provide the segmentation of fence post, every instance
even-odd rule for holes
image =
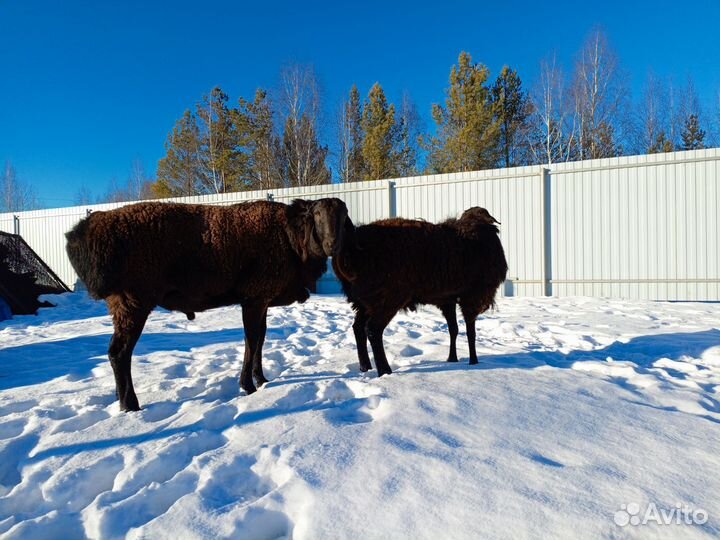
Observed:
[[[20,235],[20,219],[18,215],[13,215],[13,224],[14,234],[16,235]]]
[[[541,224],[542,243],[541,250],[541,270],[542,292],[543,296],[552,296],[552,259],[551,242],[552,238],[551,221],[551,188],[550,169],[542,166],[540,170],[542,207]]]
[[[396,211],[395,190],[395,186],[396,188],[395,182],[387,181],[388,212],[390,218],[395,217],[397,213]]]

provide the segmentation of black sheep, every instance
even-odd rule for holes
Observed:
[[[340,199],[328,198],[315,201],[296,200],[290,205],[267,201],[248,202],[229,206],[188,205],[152,202],[135,204],[110,211],[93,213],[67,233],[67,250],[71,263],[93,297],[106,300],[114,323],[114,333],[110,341],[109,356],[115,376],[117,394],[122,410],[140,410],[131,377],[131,355],[149,314],[156,306],[183,312],[190,318],[198,311],[234,304],[242,305],[246,347],[239,385],[248,393],[256,391],[253,377],[259,386],[267,381],[262,371],[261,353],[266,331],[267,307],[303,302],[309,297],[309,290],[325,270],[327,258],[342,248],[347,207]]]
[[[493,306],[497,288],[506,280],[507,264],[495,220],[484,208],[474,207],[465,211],[459,219],[450,219],[439,224],[396,218],[383,220],[355,228],[350,220],[346,220],[345,246],[333,259],[333,268],[356,312],[356,317],[353,325],[361,370],[366,371],[371,368],[367,347],[369,338],[379,376],[391,373],[382,342],[382,332],[400,309],[414,310],[418,304],[431,304],[439,307],[447,321],[451,340],[448,362],[457,362],[456,341],[458,330],[455,305],[459,304],[466,324],[471,364],[476,364],[475,317]]]

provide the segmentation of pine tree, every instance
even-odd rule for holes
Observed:
[[[622,148],[616,141],[615,131],[612,125],[602,122],[594,131],[594,144],[596,155],[599,157],[612,157],[622,155]]]
[[[492,88],[492,101],[496,120],[499,126],[499,149],[505,167],[511,167],[519,164],[522,152],[520,147],[522,131],[526,129],[526,124],[530,110],[528,97],[522,88],[522,82],[516,71],[505,66],[497,78]]]
[[[268,189],[282,187],[285,168],[283,162],[283,154],[280,140],[276,133],[274,128],[272,104],[266,91],[262,89],[257,89],[253,103],[251,103],[241,98],[239,108],[236,112],[237,118],[236,122],[238,131],[247,130],[250,142],[249,147],[250,156],[249,177],[246,184],[249,189]]]
[[[249,154],[243,150],[250,142],[250,134],[244,129],[239,129],[237,122],[238,116],[227,107],[228,96],[217,86],[197,106],[196,115],[199,120],[200,136],[202,143],[200,150],[200,159],[202,164],[200,180],[206,193],[221,193],[243,189],[249,172]]]
[[[490,168],[497,162],[497,143],[499,130],[494,118],[489,89],[487,83],[489,73],[488,68],[481,64],[474,64],[469,53],[461,52],[457,65],[453,66],[450,76],[450,86],[446,92],[445,106],[437,104],[433,105],[433,118],[437,126],[437,136],[429,138],[429,169],[433,172],[443,172],[466,171]]]
[[[674,150],[673,146],[672,141],[668,139],[664,131],[663,130],[656,138],[652,145],[648,148],[648,153],[652,154],[657,153],[671,152]]]
[[[362,148],[362,155],[364,167],[364,179],[373,180],[394,177],[399,175],[399,155],[397,150],[400,134],[400,128],[395,119],[395,105],[389,105],[381,86],[377,82],[372,88],[363,108],[362,126],[364,137]]]
[[[681,136],[683,145],[683,150],[693,150],[705,148],[704,143],[705,131],[701,129],[698,116],[697,114],[691,114],[686,118]]]
[[[201,158],[200,151],[201,143],[199,130],[195,116],[188,109],[174,127],[165,144],[167,155],[158,162],[157,180],[153,188],[158,197],[165,197],[194,195],[202,192],[201,171]]]
[[[362,147],[364,138],[364,134],[362,124],[362,116],[363,114],[360,94],[356,85],[353,85],[347,107],[347,113],[351,144],[350,148],[349,157],[348,176],[350,180],[361,180],[364,176],[364,165],[362,153]]]
[[[194,113],[188,110],[176,124],[166,143],[166,155],[158,164],[157,180],[153,186],[154,195],[164,197],[228,192],[247,188],[250,165],[250,156],[247,148],[251,142],[249,124],[243,122],[236,109],[230,109],[227,104],[228,97],[221,89],[216,87],[198,103]]]

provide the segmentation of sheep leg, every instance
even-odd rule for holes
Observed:
[[[268,381],[264,375],[262,365],[262,350],[266,334],[267,326],[267,309],[266,307],[262,317],[262,323],[260,329],[259,341],[254,352],[253,363],[253,375],[255,382],[258,387],[263,385],[268,382]]]
[[[116,382],[116,395],[122,411],[140,411],[140,406],[134,389],[131,372],[131,363],[132,353],[145,325],[150,310],[138,306],[132,307],[121,299],[114,299],[108,302],[113,317],[114,332],[109,345],[108,354]]]
[[[254,393],[256,390],[252,375],[252,371],[254,360],[261,334],[263,315],[266,311],[267,307],[253,304],[242,305],[243,324],[245,336],[245,346],[244,357],[240,379],[240,386],[248,395]]]
[[[470,354],[469,364],[473,365],[478,363],[476,351],[476,329],[475,325],[477,316],[480,310],[477,307],[469,305],[462,305],[461,308],[465,322]]]
[[[372,349],[376,367],[379,376],[392,373],[384,350],[383,341],[383,331],[396,312],[396,311],[389,315],[372,315],[368,318],[367,327],[367,335]]]
[[[367,319],[367,315],[364,309],[359,308],[356,313],[355,320],[353,324],[353,329],[355,337],[360,367],[360,372],[367,372],[372,368],[369,357],[367,345],[368,338],[366,329]]]
[[[450,337],[450,350],[447,362],[458,362],[456,347],[456,341],[458,333],[458,328],[455,303],[454,303],[441,306],[441,310],[446,320]]]

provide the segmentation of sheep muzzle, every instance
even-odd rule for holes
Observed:
[[[334,198],[328,198],[317,200],[313,211],[314,227],[314,239],[322,250],[323,254],[327,257],[331,257],[339,253],[343,246],[345,227],[345,223],[348,213],[346,205],[340,199]]]

